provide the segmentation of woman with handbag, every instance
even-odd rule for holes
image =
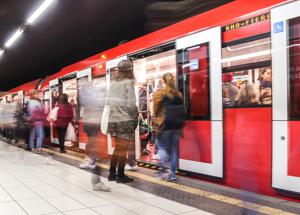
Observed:
[[[57,113],[57,118],[55,122],[55,127],[57,128],[58,136],[59,134],[59,139],[60,153],[66,153],[65,146],[65,139],[66,133],[69,123],[71,123],[73,119],[74,114],[73,113],[73,109],[71,105],[68,101],[68,96],[67,94],[63,94],[59,97],[57,105],[58,108]]]
[[[107,104],[110,108],[109,115],[108,131],[114,139],[116,144],[115,149],[112,156],[110,166],[110,173],[108,177],[108,181],[117,181],[117,183],[126,183],[131,182],[134,180],[124,174],[126,160],[129,144],[134,144],[135,138],[135,130],[137,126],[138,120],[138,109],[136,105],[136,98],[134,88],[134,83],[133,68],[132,63],[128,60],[122,60],[118,65],[118,73],[113,81],[112,81],[107,99]]]

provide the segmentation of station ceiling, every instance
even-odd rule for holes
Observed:
[[[22,35],[0,58],[0,91],[4,91],[29,81],[49,75],[58,72],[61,68],[115,46],[121,41],[133,39],[155,30],[166,26],[230,1],[230,0],[157,0],[55,0],[54,4],[34,23],[27,28]],[[7,40],[27,19],[32,13],[44,0],[0,0],[0,49],[4,48],[4,45]]]

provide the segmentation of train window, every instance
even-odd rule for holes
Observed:
[[[43,104],[45,109],[45,113],[48,114],[50,111],[50,90],[48,89],[49,90],[45,90],[43,93]]]
[[[222,87],[223,101],[224,106],[235,106],[239,107],[248,106],[272,105],[272,80],[271,57],[271,44],[270,37],[265,37],[260,39],[250,38],[244,43],[236,43],[232,45],[225,46],[222,50],[222,58],[223,74],[222,79],[223,83]]]
[[[179,89],[183,94],[185,99],[185,103],[188,119],[209,119],[210,117],[209,89],[209,43],[205,43],[203,44],[187,48],[179,51],[177,56],[182,59],[177,59],[178,65],[178,81]]]
[[[84,92],[84,88],[88,83],[88,77],[84,77],[77,79],[77,83],[78,99],[78,112],[77,114],[79,118],[82,118],[84,113],[83,110],[84,110],[83,106],[85,97],[87,97],[88,96],[86,92]]]
[[[289,104],[289,118],[291,119],[300,118],[300,19],[299,17],[294,19],[289,20],[289,34],[288,38],[289,66],[289,74],[290,84],[289,91],[290,89]]]
[[[222,79],[223,83],[222,87],[223,101],[223,106],[248,106],[267,105],[271,105],[272,101],[272,71],[270,67],[264,67],[262,68],[258,68],[248,69],[232,72],[227,73],[223,73]]]
[[[231,45],[227,46],[222,49],[222,66],[223,68],[236,66],[267,61],[271,61],[271,44],[270,37],[259,39],[253,41],[239,44]]]
[[[76,78],[74,78],[67,80],[63,80],[62,85],[63,89],[62,87],[62,92],[65,94],[67,94],[69,98],[69,102],[73,104],[73,103],[76,104],[77,102],[77,83]]]

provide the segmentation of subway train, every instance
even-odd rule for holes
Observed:
[[[133,62],[137,96],[143,95],[145,104],[142,113],[144,121],[148,123],[150,133],[152,116],[152,94],[163,85],[162,75],[167,72],[173,73],[176,78],[177,88],[183,93],[186,112],[186,121],[179,147],[179,169],[200,179],[227,186],[273,196],[283,196],[296,200],[300,197],[300,131],[300,1],[269,0],[260,1],[236,0],[204,13],[198,15],[85,59],[64,68],[58,72],[43,79],[39,79],[10,90],[0,98],[2,103],[10,102],[16,94],[24,99],[29,91],[34,89],[39,91],[47,113],[54,107],[57,97],[61,93],[66,93],[76,107],[76,122],[78,130],[78,142],[69,144],[75,150],[85,151],[87,138],[83,130],[81,98],[83,94],[82,86],[87,83],[93,86],[95,95],[108,89],[110,82],[116,73],[116,66],[122,59],[129,59]],[[158,163],[152,158],[155,153],[155,147],[151,137],[145,144],[136,130],[136,159],[143,163]],[[107,157],[113,152],[114,143],[110,137],[99,133],[99,153]],[[58,143],[57,135],[54,127],[49,123],[49,143]],[[243,95],[252,100],[243,99]]]

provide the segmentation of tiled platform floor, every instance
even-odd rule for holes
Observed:
[[[112,188],[112,192],[93,191],[90,181],[92,174],[61,162],[55,161],[54,164],[48,164],[48,156],[41,156],[23,150],[23,149],[0,142],[0,214],[7,215],[27,215],[49,214],[56,215],[60,214],[71,215],[95,215],[99,214],[108,215],[129,215],[133,214],[152,215],[169,214],[204,215],[210,213],[173,201],[136,189],[130,186],[113,182],[108,182],[105,178],[101,178],[106,184]]]

